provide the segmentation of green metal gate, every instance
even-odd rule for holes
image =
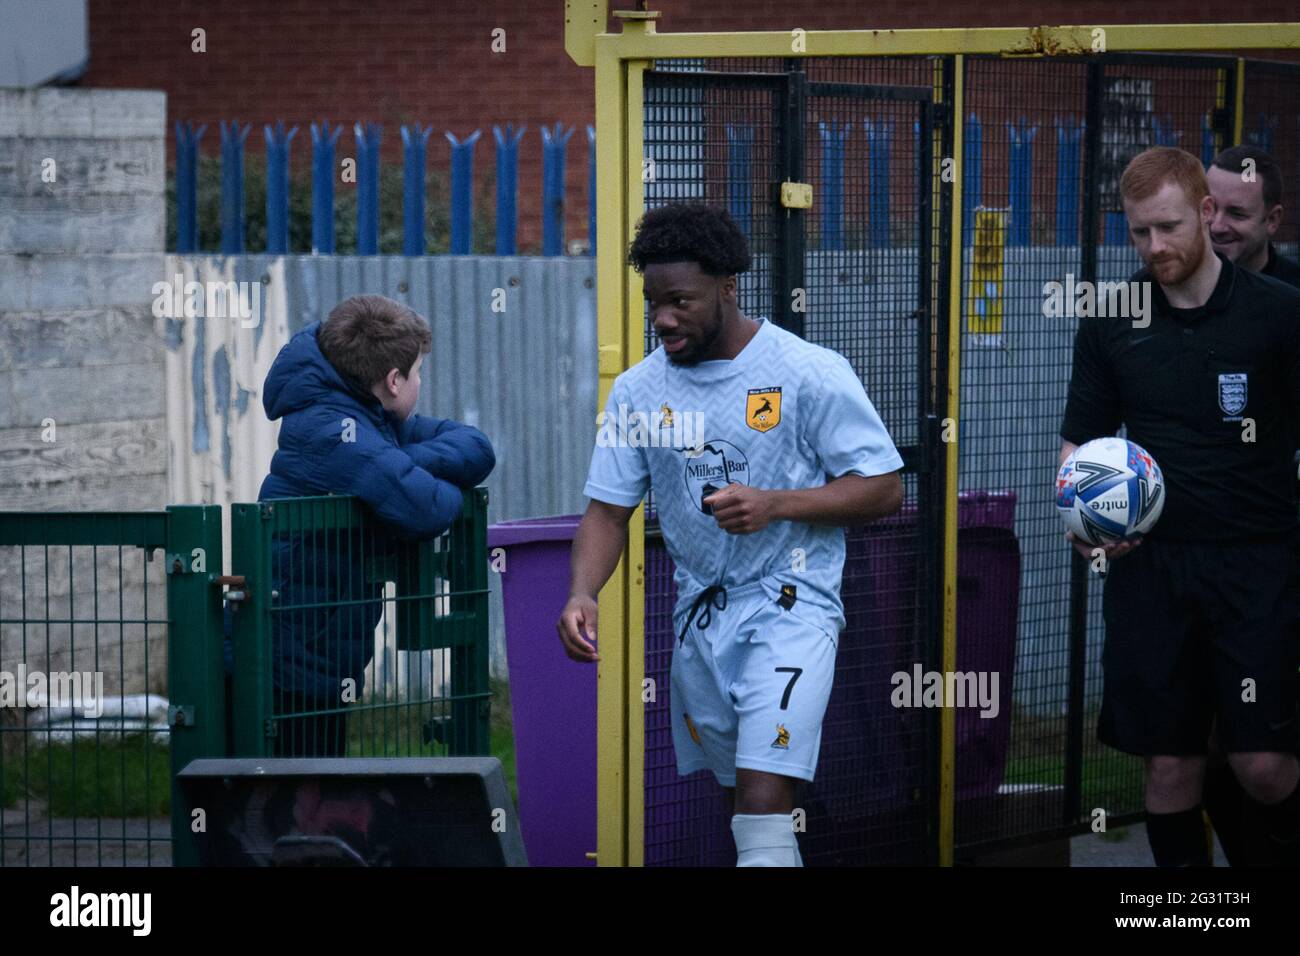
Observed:
[[[206,583],[170,577],[158,553],[220,557],[219,508],[182,508],[163,513],[0,514],[0,866],[166,865],[172,862],[171,827],[163,818],[173,805],[172,771],[195,757],[217,754],[221,684],[204,673],[203,646],[220,648],[220,595]],[[184,717],[164,705],[166,695],[192,701]],[[180,605],[189,609],[183,622],[167,613]]]
[[[387,535],[364,506],[352,498],[297,499],[232,506],[231,575],[223,575],[222,513],[218,506],[174,506],[164,512],[0,514],[0,866],[189,866],[198,861],[174,775],[198,757],[297,755],[312,752],[310,736],[285,737],[282,727],[319,715],[275,706],[289,699],[275,689],[278,622],[294,617],[326,636],[340,633],[329,619],[354,617],[358,608],[373,616],[382,636],[368,683],[330,709],[350,731],[340,742],[339,755],[420,756],[489,754],[486,490],[466,491],[462,513],[446,534],[426,542],[399,542]],[[322,584],[326,601],[295,605],[282,600],[279,589],[304,581]],[[225,619],[233,622],[234,680],[226,679]],[[348,567],[358,568],[356,593],[338,588]],[[287,554],[298,563],[276,563]]]
[[[358,501],[336,497],[289,499],[232,506],[232,585],[227,597],[234,608],[234,753],[239,756],[377,756],[486,755],[489,751],[489,708],[487,622],[486,491],[467,492],[462,514],[444,536],[424,542],[401,542],[389,536]],[[377,626],[384,638],[368,685],[346,666],[349,649],[368,644]]]

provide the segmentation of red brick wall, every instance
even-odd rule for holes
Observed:
[[[575,66],[563,50],[563,4],[558,0],[282,0],[223,0],[219,5],[201,0],[91,0],[89,7],[90,64],[83,86],[160,89],[167,93],[169,124],[179,119],[206,123],[235,119],[254,123],[248,149],[262,150],[261,124],[279,119],[302,127],[294,142],[295,163],[310,155],[309,122],[322,119],[348,123],[370,120],[384,123],[384,163],[400,162],[400,123],[417,121],[434,126],[428,151],[430,166],[447,170],[450,155],[444,128],[460,137],[481,128],[475,168],[488,171],[494,160],[491,125],[508,122],[529,124],[520,149],[520,242],[533,244],[540,237],[541,126],[560,122],[576,128],[569,142],[567,238],[586,236],[587,125],[594,120],[593,71]],[[1282,21],[1296,16],[1291,0],[1242,0],[1230,6],[1199,0],[1135,3],[1122,0],[1047,0],[985,4],[933,0],[747,0],[652,0],[650,7],[661,9],[660,32],[759,29],[900,28],[1071,23]],[[206,29],[207,53],[191,53],[191,29]],[[505,29],[507,52],[491,52],[492,30]],[[353,154],[350,129],[339,139],[339,156]],[[219,139],[211,128],[203,144],[214,151]],[[611,8],[632,7],[632,0],[612,0]]]

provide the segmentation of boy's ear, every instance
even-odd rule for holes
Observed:
[[[396,395],[397,391],[396,378],[400,373],[396,368],[392,368],[381,381],[373,386],[371,391],[375,396],[381,400]]]

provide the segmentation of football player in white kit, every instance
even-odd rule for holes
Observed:
[[[839,594],[845,553],[844,526],[858,526],[896,512],[902,504],[901,458],[851,366],[841,355],[739,311],[736,276],[751,264],[746,239],[726,212],[693,202],[652,209],[641,221],[628,258],[640,274],[660,348],[616,378],[606,407],[584,492],[590,501],[574,540],[570,597],[556,625],[566,652],[574,661],[596,662],[597,593],[613,572],[627,543],[627,521],[649,490],[675,571],[676,601],[670,696],[673,734],[679,774],[709,769],[731,797],[739,866],[801,866],[791,815],[799,782],[813,779],[844,613]]]

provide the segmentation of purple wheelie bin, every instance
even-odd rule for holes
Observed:
[[[502,577],[507,662],[515,743],[519,820],[530,866],[593,866],[585,854],[596,850],[596,665],[575,663],[564,654],[555,627],[568,595],[570,551],[580,516],[574,515],[498,523],[489,526],[488,547],[504,549],[505,565]]]

